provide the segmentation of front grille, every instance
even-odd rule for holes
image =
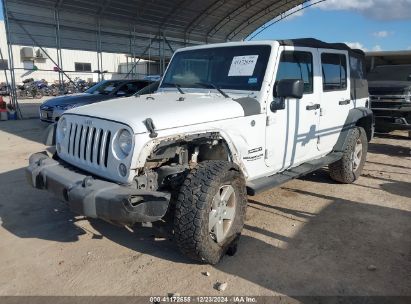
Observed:
[[[404,102],[400,101],[392,100],[393,101],[376,100],[372,100],[371,103],[371,107],[374,108],[398,108],[402,106]]]
[[[66,153],[75,159],[99,166],[108,167],[108,161],[112,135],[111,131],[104,129],[73,122],[68,124],[68,143],[66,147]]]
[[[132,153],[123,159],[116,154],[118,147],[115,143],[119,132],[124,129],[128,130],[133,135],[133,130],[128,126],[122,123],[103,119],[95,117],[91,117],[73,114],[63,114],[62,118],[64,118],[67,124],[67,129],[66,134],[62,139],[57,132],[57,151],[60,158],[66,162],[78,168],[104,178],[122,183],[128,183],[131,178],[131,170],[129,175],[125,176],[121,176],[119,172],[119,166],[121,163],[131,167]]]
[[[382,87],[372,87],[374,88],[369,88],[370,95],[382,95],[380,96],[388,95],[393,96],[400,95],[404,95],[404,88],[400,88]]]

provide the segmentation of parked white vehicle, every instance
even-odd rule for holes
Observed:
[[[368,142],[373,137],[373,120],[368,100],[368,89],[364,73],[364,54],[343,44],[329,44],[313,39],[227,43],[185,48],[175,53],[156,93],[143,96],[135,96],[88,105],[66,111],[49,137],[55,135],[56,153],[52,159],[43,153],[31,155],[27,175],[34,187],[52,192],[65,201],[73,211],[87,216],[125,225],[161,220],[168,210],[173,210],[175,239],[182,252],[193,259],[214,264],[218,262],[225,253],[234,251],[244,223],[248,195],[252,195],[328,165],[332,179],[344,183],[352,183],[360,176],[366,157]]]

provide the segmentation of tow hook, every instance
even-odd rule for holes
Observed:
[[[83,179],[82,183],[82,187],[85,188],[91,186],[92,184],[93,177],[89,176],[87,176]]]

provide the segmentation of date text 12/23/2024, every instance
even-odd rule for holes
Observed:
[[[228,297],[224,296],[193,296],[195,297],[187,296],[163,296],[159,297],[150,297],[150,303],[208,303],[256,303],[258,302],[255,297],[243,296],[232,296]]]

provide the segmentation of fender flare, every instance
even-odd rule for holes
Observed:
[[[349,134],[352,129],[358,126],[364,127],[369,141],[373,138],[374,130],[374,118],[373,113],[370,108],[363,107],[359,107],[350,110],[342,129],[336,144],[333,149],[334,152],[342,152],[345,150],[347,143],[347,139]]]

